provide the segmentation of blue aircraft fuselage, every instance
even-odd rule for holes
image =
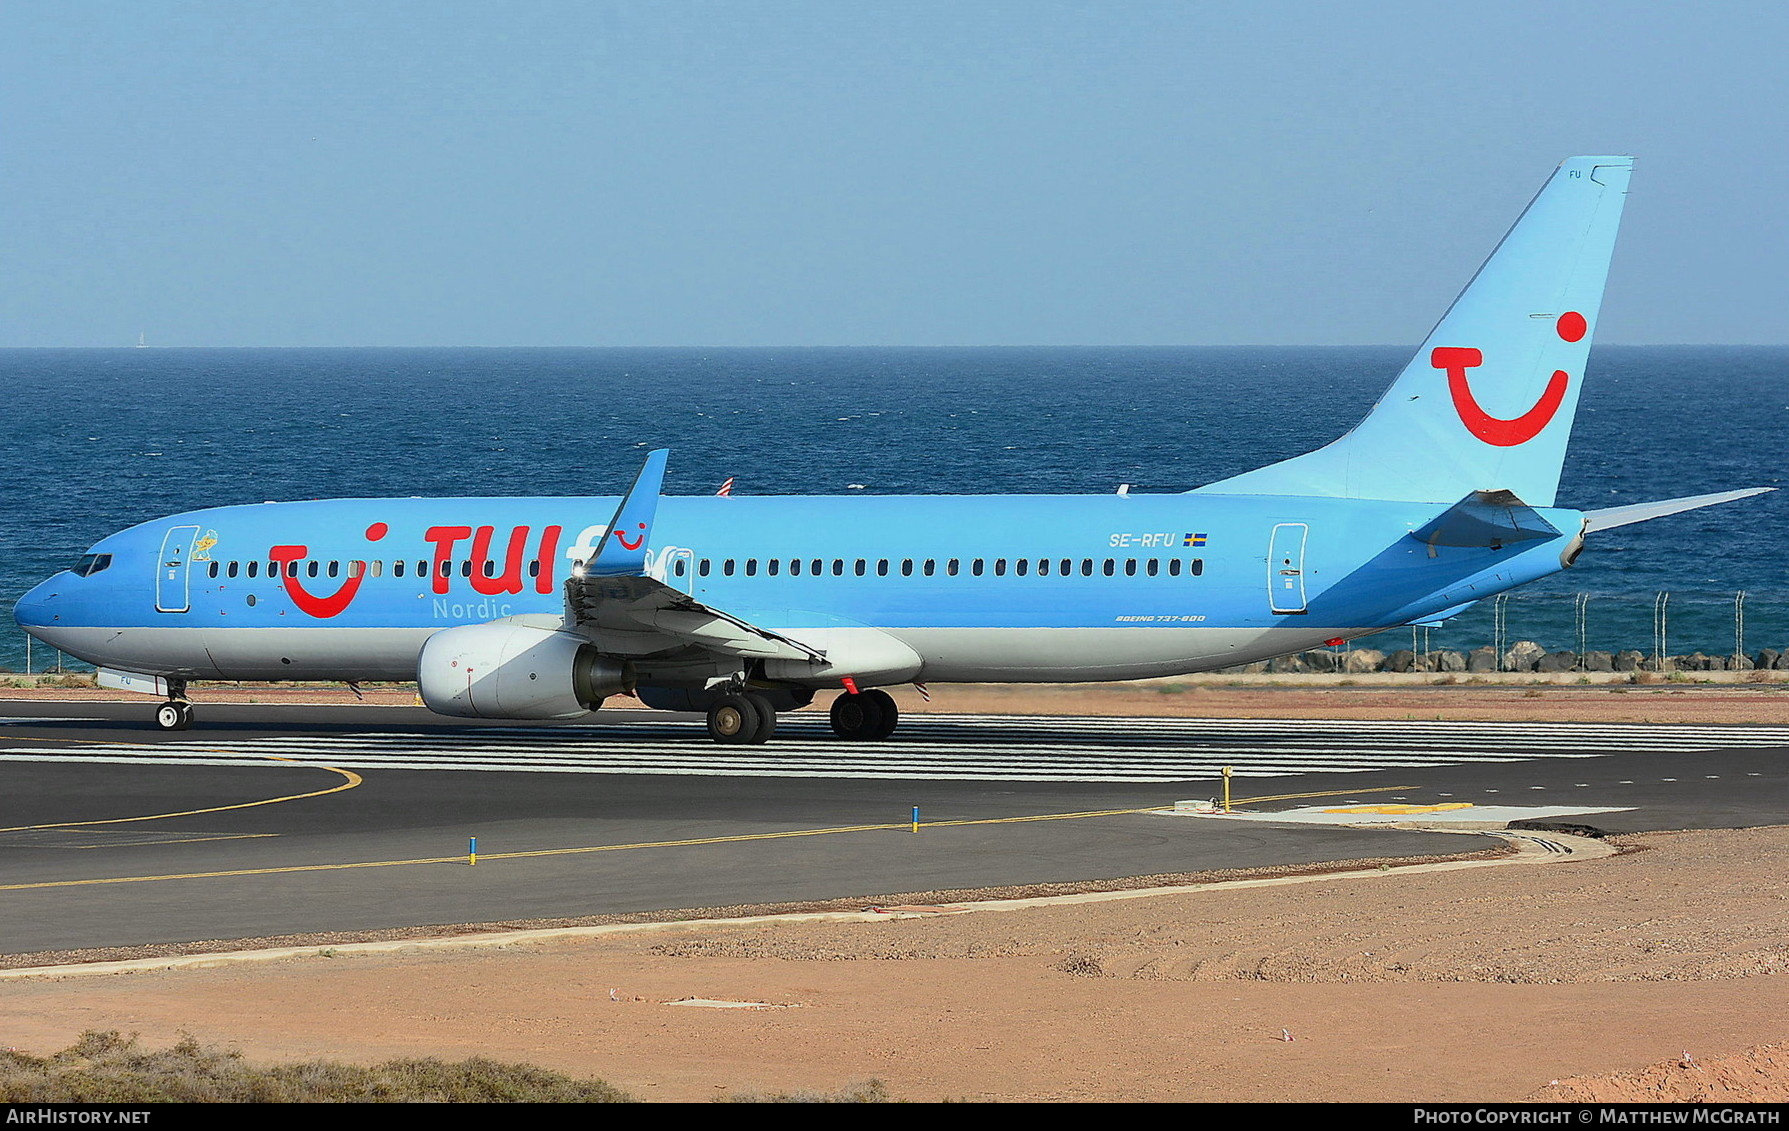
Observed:
[[[1093,680],[1195,671],[1239,663],[1424,619],[1561,569],[1583,517],[1568,509],[1539,511],[1562,535],[1497,547],[1434,547],[1413,534],[1449,508],[1440,505],[1313,498],[1183,494],[1075,496],[666,497],[659,506],[646,571],[667,585],[764,628],[800,637],[805,630],[873,627],[909,644],[924,662],[919,679]],[[23,598],[15,615],[37,635],[94,664],[189,678],[414,679],[419,634],[506,618],[561,616],[565,578],[596,555],[619,499],[569,497],[340,500],[227,507],[187,512],[125,530],[94,545],[85,561],[110,556],[96,572],[58,574]]]

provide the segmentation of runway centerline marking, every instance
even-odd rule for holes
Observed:
[[[578,855],[661,848],[688,847],[858,833],[894,831],[911,834],[912,821],[794,830],[770,833],[735,834],[674,840],[478,854],[481,862]],[[0,892],[88,886],[333,871],[442,864],[466,865],[466,855],[440,857],[269,867],[144,876],[106,877],[0,885]],[[989,818],[920,822],[921,829],[1026,823],[1130,815],[1163,811],[1163,804],[1144,807]],[[1377,791],[1335,790],[1322,793],[1287,795],[1302,797],[1335,796]],[[1249,798],[1240,803],[1282,799],[1277,797]],[[1389,790],[1411,787],[1384,787]]]

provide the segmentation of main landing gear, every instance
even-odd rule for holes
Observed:
[[[190,702],[180,699],[171,699],[157,708],[155,719],[157,726],[164,731],[186,730],[190,727],[193,716],[193,709]]]
[[[764,696],[749,692],[723,694],[707,710],[707,727],[712,740],[724,744],[761,744],[769,740],[776,728],[776,712]]]
[[[852,740],[880,740],[889,737],[897,727],[899,719],[898,707],[892,696],[878,689],[840,695],[833,701],[830,712],[830,722],[833,730],[839,737]]]
[[[710,737],[717,743],[733,745],[763,744],[771,738],[776,728],[776,711],[768,697],[755,692],[739,691],[721,695],[707,709],[707,727]],[[895,700],[885,691],[873,689],[838,696],[830,707],[830,726],[840,738],[857,741],[873,741],[888,738],[898,726],[899,711]]]

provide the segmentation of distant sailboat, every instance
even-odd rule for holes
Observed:
[[[139,338],[135,348],[147,348],[144,332],[140,331]]]

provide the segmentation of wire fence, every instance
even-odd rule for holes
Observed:
[[[1482,654],[1476,671],[1484,669],[1483,652],[1497,661],[1490,670],[1533,670],[1546,655],[1555,670],[1736,670],[1789,667],[1781,661],[1789,650],[1789,593],[1738,591],[1660,591],[1647,595],[1590,593],[1497,595],[1438,627],[1394,629],[1355,641],[1357,647],[1411,652],[1424,659],[1445,653]]]

